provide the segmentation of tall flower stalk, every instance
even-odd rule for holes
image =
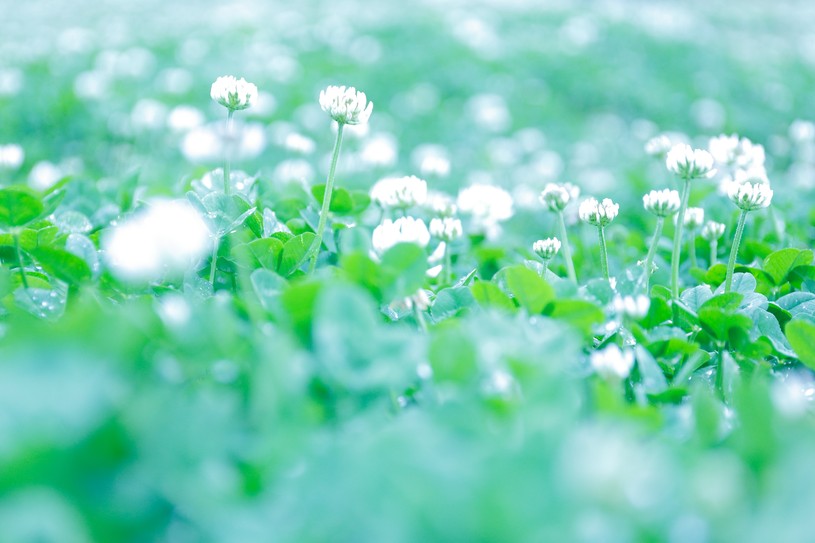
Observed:
[[[682,235],[686,212],[690,195],[691,180],[712,177],[716,172],[713,159],[709,152],[699,149],[692,149],[688,144],[678,144],[669,151],[666,158],[666,166],[668,170],[676,175],[683,183],[679,210],[677,215],[671,262],[671,290],[673,299],[679,299],[679,271]]]
[[[243,110],[250,107],[256,102],[258,93],[257,87],[243,78],[237,79],[233,76],[223,76],[217,78],[211,87],[211,98],[228,110],[225,135],[224,162],[223,174],[224,178],[224,193],[229,195],[231,187],[231,178],[230,169],[231,163],[233,120],[235,111]]]
[[[463,235],[463,228],[460,220],[453,217],[443,217],[441,218],[434,218],[430,221],[429,230],[430,234],[440,240],[445,244],[444,249],[444,278],[448,281],[452,281],[454,277],[452,269],[452,263],[450,243]]]
[[[656,216],[657,220],[654,235],[645,260],[643,274],[644,289],[646,294],[649,292],[649,287],[650,277],[653,272],[653,262],[658,244],[661,237],[665,218],[674,215],[678,211],[681,204],[679,193],[676,190],[664,189],[662,190],[654,190],[643,196],[643,205],[645,210]]]
[[[746,222],[747,214],[751,211],[768,207],[774,194],[768,184],[747,182],[738,184],[734,182],[726,188],[728,197],[741,210],[728,262],[725,283],[725,293],[731,291],[735,265],[740,244]]]
[[[557,216],[561,245],[566,266],[567,275],[570,280],[576,283],[577,279],[567,232],[564,215],[564,211],[569,202],[579,196],[579,189],[575,186],[569,183],[560,184],[548,183],[540,195],[540,200],[549,210],[554,212]]]
[[[368,101],[366,95],[352,87],[339,86],[330,86],[321,91],[319,100],[321,108],[337,123],[337,132],[321,208],[319,220],[314,240],[303,260],[310,260],[309,273],[315,271],[318,254],[321,247],[328,216],[333,189],[336,169],[339,157],[345,125],[355,125],[367,123],[373,108],[373,103]]]
[[[721,223],[712,220],[706,222],[701,231],[702,238],[709,242],[710,250],[709,266],[712,266],[717,263],[718,245],[718,240],[723,236],[725,229],[725,225]]]
[[[607,197],[600,202],[594,198],[588,198],[581,203],[579,209],[579,216],[581,220],[598,228],[598,237],[600,245],[600,250],[601,266],[603,275],[606,280],[610,281],[606,241],[605,238],[605,227],[612,222],[619,212],[619,205],[615,203]]]

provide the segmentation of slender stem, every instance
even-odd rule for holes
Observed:
[[[414,301],[413,306],[414,314],[418,324],[421,331],[425,333],[427,332],[427,325],[422,311]]]
[[[725,286],[725,293],[730,292],[732,284],[733,275],[738,251],[745,224],[748,211],[743,209],[738,219],[738,223],[729,258],[726,275]]]
[[[601,255],[600,253],[601,261],[601,266],[605,280],[610,280],[608,265],[608,260],[606,244],[605,236],[604,231],[604,227],[600,226],[598,229],[598,233]]]
[[[548,259],[542,259],[542,266],[541,277],[545,279],[546,275],[546,273],[548,270],[550,260]]]
[[[444,258],[444,267],[443,272],[445,275],[446,282],[452,282],[454,278],[452,267],[452,261],[450,247],[448,242],[445,247]]]
[[[317,258],[322,241],[327,219],[333,187],[335,173],[342,142],[344,123],[338,123],[338,128],[331,162],[327,180],[315,239],[309,251],[308,255],[311,259],[309,267],[309,273],[312,273],[316,267]]]
[[[690,264],[692,268],[698,267],[695,246],[695,242],[696,236],[694,230],[689,231],[690,237],[688,244],[688,248],[690,259]]]
[[[664,217],[657,217],[657,219],[654,236],[646,258],[644,270],[644,287],[646,296],[649,292],[649,287],[650,277],[652,273],[653,262],[655,255],[658,243],[662,233],[664,222]]]
[[[710,240],[710,267],[716,264],[717,260],[718,244],[718,240]]]
[[[690,179],[684,179],[684,183],[680,208],[677,215],[671,263],[671,283],[672,299],[679,299],[679,269],[681,246],[682,232],[684,224],[685,214],[688,204],[690,189]]]
[[[19,233],[14,231],[13,236],[15,246],[16,256],[17,258],[20,276],[23,287],[27,290],[29,287],[23,263],[22,253],[20,244]]]
[[[212,254],[211,258],[210,269],[210,274],[209,279],[214,291],[215,281],[219,244],[220,239],[216,236],[214,237]]]
[[[225,160],[223,172],[224,176],[224,191],[229,196],[231,187],[230,166],[232,146],[232,130],[234,111],[233,109],[228,109],[228,114],[226,126],[225,142],[225,151],[224,149]]]
[[[563,255],[566,265],[568,278],[575,283],[577,282],[576,274],[574,266],[564,218],[562,210],[557,212],[558,217],[561,241]]]

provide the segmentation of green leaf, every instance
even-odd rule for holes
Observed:
[[[283,247],[278,270],[279,274],[285,277],[293,273],[308,251],[316,237],[313,233],[308,232],[292,238]]]
[[[329,207],[329,211],[341,215],[350,214],[355,208],[355,202],[350,192],[342,188],[335,187],[332,191]],[[320,184],[312,187],[311,191],[320,206],[323,203],[326,186],[325,184]]]
[[[539,314],[549,302],[555,298],[555,294],[553,288],[535,272],[523,266],[513,266],[502,271],[508,287],[511,292],[520,305],[526,309],[530,314]]]
[[[750,314],[753,321],[753,326],[749,336],[754,341],[760,337],[766,337],[771,343],[776,352],[785,356],[795,356],[787,339],[782,332],[781,327],[775,316],[767,311],[762,309],[756,308]]]
[[[728,341],[730,337],[730,330],[735,328],[747,331],[751,329],[753,324],[751,319],[745,315],[734,313],[715,307],[703,307],[698,314],[700,323],[705,331],[718,340],[722,342]]]
[[[351,252],[342,255],[340,259],[340,267],[347,279],[365,288],[376,298],[379,303],[383,302],[380,266],[364,252]]]
[[[510,298],[499,288],[494,283],[483,281],[477,281],[469,287],[474,298],[481,306],[502,309],[510,311],[515,311],[515,306]]]
[[[274,308],[280,296],[287,284],[286,280],[269,269],[264,269],[260,268],[252,272],[250,279],[253,289],[265,310],[270,311]]]
[[[744,297],[743,295],[737,292],[731,292],[724,294],[719,294],[708,299],[698,308],[700,312],[703,309],[715,308],[727,312],[735,312],[738,308]]]
[[[412,295],[425,284],[427,265],[427,256],[423,248],[411,243],[398,243],[383,254],[380,265],[382,272],[381,278],[383,294],[387,302]]]
[[[433,372],[434,381],[441,383],[448,382],[463,384],[475,380],[478,374],[478,352],[472,337],[459,327],[442,327],[434,331],[429,348],[429,359]]]
[[[594,326],[603,322],[605,317],[602,309],[593,303],[585,300],[554,300],[548,305],[546,314],[552,318],[563,321],[578,329],[586,336],[591,336]]]
[[[776,300],[776,304],[782,309],[788,311],[791,315],[794,318],[803,314],[815,314],[815,294],[807,292],[794,292],[781,297]]]
[[[284,248],[284,243],[276,238],[271,237],[269,238],[263,238],[254,240],[247,244],[247,246],[253,256],[255,257],[262,267],[272,270],[277,270],[279,265],[281,254]]]
[[[813,259],[813,252],[809,250],[802,250],[791,248],[787,248],[773,252],[765,258],[763,265],[764,270],[770,275],[774,284],[779,286],[787,282],[789,273],[798,266],[811,264]]]
[[[285,313],[285,319],[300,340],[305,345],[310,345],[312,337],[312,321],[314,312],[315,302],[323,286],[320,282],[300,282],[289,285],[280,296],[281,306]]]
[[[811,369],[815,370],[815,341],[812,340],[815,338],[815,324],[802,320],[793,320],[786,324],[785,333],[793,350],[800,361]]]
[[[437,294],[430,311],[435,323],[456,315],[464,309],[469,307],[475,303],[474,297],[470,289],[466,287],[450,287],[442,290]]]
[[[652,355],[646,349],[641,346],[637,346],[635,350],[635,356],[644,391],[649,394],[659,394],[667,389],[668,383],[662,370]]]
[[[21,226],[26,224],[37,218],[43,212],[44,208],[42,203],[39,198],[27,191],[20,189],[7,188],[0,190],[0,226],[10,227]]]
[[[734,273],[731,288],[731,292],[746,294],[755,292],[757,284],[755,277],[749,273]],[[716,289],[715,294],[719,294],[724,292],[724,283]]]
[[[41,247],[31,252],[32,255],[48,273],[60,279],[73,284],[80,284],[90,279],[92,274],[89,265],[80,257],[65,250],[49,247]]]
[[[692,311],[697,312],[702,305],[714,296],[711,289],[708,285],[700,285],[695,287],[688,289],[681,293],[680,298],[685,305]]]

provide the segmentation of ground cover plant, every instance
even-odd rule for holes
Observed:
[[[813,8],[804,2],[748,2],[739,8],[700,2],[428,2],[415,5],[306,2],[296,7],[267,2],[164,4],[145,2],[25,4],[9,16],[0,44],[0,480],[0,542],[185,541],[609,541],[613,542],[810,541],[815,482],[815,260],[813,253],[815,162]]]

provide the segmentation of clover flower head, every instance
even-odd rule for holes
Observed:
[[[457,206],[464,213],[471,215],[477,225],[488,229],[495,226],[500,222],[508,219],[514,215],[512,196],[502,188],[487,184],[474,184],[461,190],[457,199]]]
[[[329,114],[335,121],[341,124],[358,125],[368,123],[373,107],[373,103],[368,101],[364,92],[358,91],[353,87],[331,85],[320,92],[319,101],[322,110]]]
[[[713,157],[708,151],[700,149],[694,149],[685,143],[681,143],[674,146],[668,151],[666,159],[666,166],[668,170],[683,179],[689,179],[709,178],[716,174]]]
[[[643,206],[649,212],[659,217],[666,217],[675,214],[679,209],[681,203],[678,191],[666,189],[654,190],[643,196]]]
[[[372,235],[372,245],[374,250],[380,255],[398,243],[413,243],[423,247],[427,246],[430,240],[430,234],[424,222],[420,219],[409,217],[402,217],[394,221],[387,219],[375,228]]]
[[[430,221],[429,230],[431,235],[441,240],[448,242],[460,238],[463,234],[462,222],[459,219],[451,217],[444,217],[442,218],[434,218]]]
[[[5,145],[0,145],[0,169],[18,170],[24,161],[25,155],[23,148],[17,144],[7,144]]]
[[[644,148],[647,155],[660,157],[663,156],[671,149],[672,145],[671,139],[665,134],[661,134],[650,139],[645,143]]]
[[[243,78],[237,79],[233,76],[221,76],[212,84],[210,96],[215,101],[228,109],[233,111],[242,110],[251,107],[257,101],[258,91],[256,85],[248,82]]]
[[[734,183],[729,186],[727,190],[727,197],[740,208],[745,211],[751,211],[770,206],[773,195],[773,191],[768,185],[761,183],[753,183],[748,182],[739,184]]]
[[[556,212],[563,211],[568,204],[572,199],[572,191],[569,190],[575,185],[567,186],[564,184],[548,183],[544,188],[539,197],[541,202],[550,210]]]
[[[727,135],[722,134],[710,140],[708,148],[716,163],[727,167],[747,169],[756,166],[763,166],[765,161],[765,152],[762,145],[754,143],[747,138],[740,138],[737,134]]]
[[[719,239],[723,236],[725,229],[725,224],[710,220],[704,224],[702,228],[701,233],[702,238],[710,242],[715,241]]]
[[[629,375],[634,363],[634,353],[630,350],[622,350],[616,344],[612,344],[600,351],[595,351],[590,354],[590,364],[596,373],[606,378],[624,379]]]
[[[690,230],[695,230],[701,227],[704,222],[705,213],[703,208],[697,207],[688,207],[685,213],[684,220],[684,226]]]
[[[650,298],[642,294],[634,296],[626,296],[616,295],[612,302],[613,310],[619,315],[623,315],[638,320],[644,318],[648,313],[650,306]]]
[[[403,177],[390,177],[381,179],[371,188],[370,193],[371,199],[383,208],[407,208],[416,205],[423,205],[427,199],[427,182],[415,176],[405,176]]]
[[[548,261],[552,259],[559,251],[561,247],[561,243],[559,239],[555,237],[535,241],[533,245],[533,250],[542,260]]]
[[[581,220],[592,225],[600,227],[604,227],[611,223],[616,217],[619,211],[619,205],[615,203],[607,197],[600,202],[596,199],[591,197],[581,202],[578,210],[578,214]]]

